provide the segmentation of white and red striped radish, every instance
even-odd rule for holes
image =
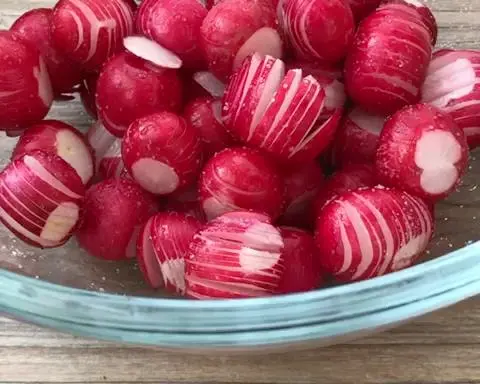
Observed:
[[[165,288],[173,292],[185,294],[185,259],[189,249],[190,243],[193,239],[194,235],[202,228],[203,224],[198,220],[191,216],[184,214],[175,212],[157,213],[153,219],[152,228],[152,236],[155,255],[162,274]]]
[[[69,166],[65,161],[56,155],[38,150],[34,150],[23,156],[16,157],[0,174],[0,221],[18,237],[25,242],[31,245],[42,248],[51,248],[63,245],[70,237],[78,223],[85,192],[84,186],[74,169]]]
[[[282,16],[285,31],[288,36],[297,57],[303,58],[309,61],[319,60],[330,63],[338,63],[345,57],[354,35],[355,24],[352,12],[348,4],[343,0],[310,0],[306,1],[300,0],[284,0],[282,6],[283,11]]]
[[[365,18],[370,14],[381,4],[383,0],[347,0],[347,2],[350,6],[355,20],[356,20],[357,24]]]
[[[164,110],[175,112],[180,110],[182,102],[182,84],[178,74],[175,70],[160,68],[146,61],[125,52],[117,55],[107,62],[100,75],[97,84],[97,92],[96,101],[99,117],[110,132],[118,137],[122,137],[130,124],[138,118]]]
[[[322,273],[317,249],[312,235],[305,231],[294,227],[280,227],[280,230],[284,244],[283,257],[285,266],[285,270],[283,274],[279,285],[278,292],[284,294],[310,291],[319,287],[322,282]]]
[[[202,97],[194,100],[187,105],[184,110],[184,116],[187,121],[197,132],[203,142],[204,152],[208,158],[212,156],[216,153],[232,145],[233,140],[226,130],[221,117],[221,112],[222,108],[221,101],[213,99],[212,97]]]
[[[154,194],[161,195],[169,194],[194,182],[199,174],[202,160],[202,148],[200,139],[195,130],[181,116],[168,112],[159,112],[136,120],[129,126],[122,143],[122,156],[126,168],[135,181],[146,190]]]
[[[386,118],[381,116],[370,114],[358,107],[354,107],[344,119],[342,124],[338,130],[335,137],[333,150],[334,164],[341,167],[347,164],[351,164],[374,163],[379,137]]]
[[[415,12],[409,12],[410,7],[406,4],[392,4],[388,3],[381,6],[361,23],[359,27],[345,63],[345,83],[347,92],[356,104],[371,113],[386,115],[396,112],[404,106],[418,102],[420,98],[420,89],[424,81],[431,56],[432,49],[430,32],[420,16]]]
[[[79,88],[79,93],[82,104],[85,110],[92,118],[97,119],[98,117],[96,105],[95,103],[96,85],[98,78],[98,74],[89,74],[85,75],[85,77],[82,81]]]
[[[379,182],[385,185],[398,188],[426,199],[435,201],[446,197],[455,189],[466,169],[468,162],[468,147],[464,133],[456,124],[450,116],[427,104],[418,104],[403,108],[387,120],[380,136],[376,157],[376,171]]]
[[[86,138],[88,142],[93,149],[95,157],[96,163],[96,169],[97,169],[101,159],[102,159],[108,150],[113,144],[117,139],[117,138],[110,133],[104,126],[101,121],[97,121],[91,125],[86,134]]]
[[[153,64],[163,68],[178,69],[182,67],[183,63],[181,59],[174,53],[158,43],[143,36],[129,36],[123,39],[123,44],[126,50],[132,54]]]
[[[136,255],[138,264],[146,282],[153,288],[156,289],[163,286],[163,278],[161,269],[154,251],[152,235],[152,229],[153,217],[151,217],[142,227],[139,232],[136,247]]]
[[[206,71],[200,71],[193,74],[193,80],[197,83],[204,89],[208,92],[208,94],[215,98],[222,98],[225,92],[225,84],[222,82],[214,75],[210,72]]]
[[[67,58],[75,62],[87,71],[95,71],[100,69],[102,65],[108,58],[121,50],[124,37],[132,34],[134,30],[133,13],[131,6],[123,0],[60,0],[55,6],[51,23],[52,38],[55,48],[62,52]]]
[[[223,0],[209,11],[202,24],[200,36],[203,49],[210,71],[221,80],[227,80],[232,72],[240,67],[245,58],[256,52],[261,55],[269,55],[280,58],[283,53],[283,44],[280,36],[276,29],[277,25],[275,9],[269,0]]]
[[[50,28],[53,10],[45,8],[38,8],[26,12],[14,22],[10,29],[31,45],[33,47],[38,50],[44,59],[48,71],[55,96],[59,96],[64,93],[72,93],[74,87],[80,83],[82,76],[80,69],[73,63],[61,54],[53,45]]]
[[[277,292],[285,268],[283,256],[284,243],[280,231],[273,226],[268,216],[253,212],[230,212],[219,217],[210,223],[194,236],[186,261],[186,296],[199,299],[242,298],[268,296]]]
[[[480,145],[480,51],[474,50],[441,50],[434,53],[422,91],[422,102],[428,103],[451,115],[460,128],[464,130],[470,148],[474,148]]]
[[[337,280],[347,282],[368,279],[411,266],[424,252],[433,233],[434,222],[428,207],[421,199],[399,190],[380,187],[361,190],[344,194],[334,200],[325,207],[317,220],[315,240],[319,252],[320,262],[325,273],[334,276]]]
[[[280,222],[285,225],[310,228],[313,224],[315,217],[312,210],[315,197],[323,186],[324,182],[324,177],[323,170],[317,162],[311,162],[297,169],[289,170],[284,174],[285,184],[285,212],[280,218]]]
[[[48,112],[53,100],[53,94],[52,87],[45,62],[36,50],[22,40],[20,36],[10,31],[0,31],[0,44],[3,53],[0,58],[0,131],[19,131],[43,119]]]
[[[283,178],[274,164],[260,152],[254,149],[246,148],[228,148],[218,153],[207,162],[204,168],[199,182],[200,200],[207,217],[210,220],[227,212],[242,210],[249,210],[266,213],[273,219],[277,218],[283,213],[284,205],[284,191]]]
[[[204,5],[198,0],[144,0],[140,5],[135,17],[136,22],[137,32],[151,39],[167,49],[178,55],[186,66],[192,68],[202,68],[204,63],[203,56],[200,46],[200,28],[204,19],[208,12]]]
[[[103,180],[110,178],[117,178],[124,177],[129,178],[130,176],[124,165],[121,152],[122,142],[120,139],[116,139],[110,147],[101,158],[98,163],[98,174],[100,179]]]
[[[111,178],[94,185],[87,190],[83,210],[82,220],[76,234],[79,245],[94,257],[110,260],[119,260],[132,257],[130,247],[135,247],[140,228],[150,216],[158,210],[158,205],[154,196],[143,190],[133,181],[125,179],[115,179]]]

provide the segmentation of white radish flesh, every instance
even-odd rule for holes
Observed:
[[[125,48],[131,53],[138,57],[164,68],[179,69],[182,65],[182,60],[172,52],[157,43],[142,36],[129,36],[125,38],[123,43]]]

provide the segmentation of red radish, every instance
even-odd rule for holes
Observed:
[[[152,227],[152,235],[155,254],[163,277],[164,283],[166,289],[181,294],[185,294],[185,258],[188,252],[190,243],[193,239],[194,235],[203,227],[202,223],[193,217],[185,214],[174,212],[160,213],[154,217]]]
[[[280,231],[272,225],[268,216],[252,212],[230,212],[219,217],[210,223],[202,230],[196,234],[190,246],[189,254],[186,260],[186,296],[199,299],[240,298],[266,296],[276,293],[285,269],[283,255],[284,244]]]
[[[0,173],[0,221],[18,237],[25,242],[31,245],[42,248],[51,248],[63,245],[71,236],[79,220],[81,207],[85,193],[84,185],[78,175],[66,162],[56,155],[38,150],[34,150],[25,155],[17,157]]]
[[[417,104],[417,105],[405,107],[387,120],[380,137],[376,158],[376,170],[379,182],[385,185],[395,187],[426,199],[434,201],[444,198],[454,190],[466,169],[468,162],[468,148],[463,131],[458,127],[450,116],[427,104]]]
[[[346,166],[342,169],[334,173],[326,182],[315,198],[313,210],[316,218],[319,216],[324,206],[335,197],[337,197],[347,192],[367,187],[373,187],[377,184],[375,176],[375,170],[373,165],[367,164],[351,164]]]
[[[69,59],[75,62],[87,71],[97,71],[107,59],[122,49],[122,39],[126,36],[131,35],[134,29],[132,8],[123,0],[61,0],[55,5],[51,26],[53,45]]]
[[[185,107],[184,116],[188,123],[195,129],[202,140],[205,153],[207,157],[211,157],[216,153],[232,145],[234,140],[227,132],[222,121],[221,114],[222,105],[220,101],[217,101],[211,97],[204,97],[193,100]]]
[[[203,65],[203,56],[200,47],[200,28],[204,19],[208,12],[204,5],[198,0],[144,0],[140,5],[136,15],[136,26],[139,33],[149,38],[178,55],[186,66],[192,68],[201,68]]]
[[[300,0],[284,0],[282,6],[282,17],[285,31],[288,36],[296,55],[309,61],[318,60],[330,63],[339,63],[345,56],[354,36],[355,24],[352,12],[348,4],[343,0],[310,0],[306,1]]]
[[[357,23],[358,23],[374,11],[382,2],[382,0],[347,0],[350,6],[354,17]]]
[[[154,194],[161,195],[169,194],[194,182],[199,174],[202,158],[202,151],[201,142],[195,130],[181,117],[169,112],[160,112],[135,120],[128,129],[122,144],[122,155],[126,168],[135,181],[146,190]]]
[[[285,269],[279,285],[278,292],[284,294],[310,291],[318,288],[322,281],[322,274],[318,254],[313,237],[307,232],[297,228],[289,227],[281,227],[280,230],[284,244],[283,256]]]
[[[157,210],[158,206],[154,196],[143,190],[134,182],[126,179],[115,179],[111,178],[94,185],[87,190],[83,211],[83,217],[76,234],[79,245],[93,256],[104,259],[113,260],[125,259],[133,255],[128,255],[130,246],[136,244],[140,226]]]
[[[182,101],[182,86],[181,81],[176,71],[158,67],[128,53],[120,53],[107,62],[100,75],[97,84],[97,93],[96,102],[99,116],[108,130],[118,137],[122,137],[130,124],[138,118],[163,110],[175,112],[180,110]]]
[[[441,50],[434,53],[427,75],[427,77],[422,89],[422,102],[428,103],[450,114],[458,125],[464,131],[470,148],[474,148],[480,145],[480,51],[472,50]]]
[[[0,130],[9,131],[19,131],[43,119],[49,110],[53,99],[52,87],[45,63],[37,51],[21,39],[19,35],[9,31],[0,31],[0,44],[3,53],[0,57],[0,90]]]
[[[176,212],[185,214],[193,217],[202,222],[206,222],[207,220],[205,214],[203,210],[200,202],[198,189],[196,184],[191,187],[187,189],[178,191],[174,193],[169,196],[167,201],[163,208],[166,212]]]
[[[138,264],[147,283],[154,289],[160,288],[163,284],[163,278],[161,269],[156,257],[153,245],[152,234],[152,230],[153,216],[141,227],[138,237],[136,247],[136,253]]]
[[[268,0],[223,0],[209,11],[202,24],[200,36],[205,56],[211,72],[221,80],[226,80],[234,70],[240,67],[245,58],[254,53],[269,55],[280,58],[283,53],[282,40],[276,29],[277,25],[275,9],[272,3]]]
[[[206,163],[202,173],[199,185],[201,203],[208,219],[212,219],[227,212],[242,210],[251,210],[268,214],[273,219],[279,218],[284,209],[284,192],[283,179],[274,164],[259,151],[248,148],[229,148],[218,153]]]
[[[207,10],[209,10],[219,3],[219,2],[223,0],[205,0],[205,6]]]
[[[105,155],[108,150],[118,138],[114,137],[104,126],[99,120],[91,126],[87,132],[86,137],[87,141],[93,149],[95,155],[96,163],[96,167],[97,169],[101,160]]]
[[[380,7],[363,21],[360,25],[345,63],[345,81],[347,92],[356,104],[369,112],[384,115],[394,113],[405,105],[417,103],[420,98],[420,89],[425,78],[432,51],[430,32],[418,14],[408,12],[409,6],[405,4],[387,4]]]
[[[57,155],[61,158],[75,170],[85,185],[89,184],[95,172],[93,150],[87,141],[81,133],[71,126],[62,122],[55,120],[45,120],[28,128],[23,134],[19,140],[12,154],[12,159],[17,158],[36,150],[40,150]]]
[[[350,163],[358,164],[365,163],[374,163],[379,137],[385,121],[385,117],[376,115],[369,114],[358,107],[354,107],[344,119],[342,124],[336,135],[334,143],[334,152],[333,150],[334,161],[337,166],[343,166]]]
[[[79,92],[82,104],[85,110],[92,118],[97,119],[98,117],[97,111],[95,103],[96,85],[98,78],[98,74],[89,74],[81,81]]]
[[[281,216],[280,221],[283,225],[288,225],[311,228],[315,218],[312,211],[314,199],[324,184],[324,177],[322,168],[315,162],[311,162],[297,169],[287,171],[285,174],[285,191],[286,205],[285,213]]]
[[[142,36],[128,36],[123,40],[123,44],[126,50],[138,57],[148,61],[153,64],[163,68],[178,69],[182,67],[183,63],[181,59],[171,51],[162,46],[154,41]]]
[[[122,157],[121,150],[122,142],[120,139],[116,139],[110,147],[102,157],[99,162],[98,172],[101,179],[116,178],[125,177],[129,177],[128,171],[126,169],[123,162]]]
[[[216,98],[220,98],[224,96],[225,90],[225,84],[223,83],[216,77],[210,72],[206,71],[197,72],[193,75],[193,79],[212,96]]]
[[[53,11],[46,8],[39,8],[28,11],[15,21],[10,30],[14,32],[40,52],[45,61],[55,95],[58,96],[64,93],[72,93],[73,87],[80,83],[82,74],[79,68],[60,53],[55,48],[52,41],[50,27]]]

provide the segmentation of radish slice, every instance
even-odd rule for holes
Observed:
[[[212,96],[216,98],[220,98],[224,95],[225,91],[225,84],[223,83],[215,76],[211,72],[205,71],[200,71],[202,72],[197,72],[193,75],[193,79],[200,85]]]
[[[177,69],[182,67],[182,60],[176,55],[159,44],[143,36],[130,36],[123,39],[123,43],[125,48],[130,52],[136,56],[164,68],[168,68]]]
[[[145,279],[150,286],[155,289],[160,288],[163,284],[163,278],[161,270],[154,251],[152,236],[152,231],[153,217],[151,217],[142,228],[138,237],[137,246],[137,258],[139,266],[143,274]]]

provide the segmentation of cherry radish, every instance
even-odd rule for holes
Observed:
[[[88,74],[82,81],[79,88],[80,99],[85,110],[92,118],[97,119],[98,117],[95,101],[96,88],[96,84],[98,79],[98,74]]]
[[[207,221],[206,216],[201,206],[199,196],[196,184],[188,189],[180,191],[174,193],[169,196],[167,201],[163,207],[166,212],[176,212],[181,213],[192,216],[198,220],[203,223]]]
[[[117,138],[110,133],[104,126],[101,121],[96,121],[88,130],[86,136],[87,140],[94,152],[96,163],[96,170],[100,162],[104,155],[117,139]]]
[[[54,248],[62,245],[70,238],[78,223],[85,192],[84,185],[75,171],[62,159],[57,155],[37,150],[33,150],[27,154],[15,158],[0,174],[0,220],[9,230],[26,243],[39,248]]]
[[[428,200],[435,201],[446,197],[455,189],[466,169],[468,162],[468,147],[464,133],[456,124],[450,116],[427,104],[419,104],[406,107],[395,114],[388,119],[382,131],[376,156],[376,170],[378,179],[382,184],[398,188]]]
[[[203,208],[209,220],[228,212],[240,210],[251,210],[268,214],[272,219],[276,219],[283,213],[284,203],[284,191],[283,178],[274,164],[259,151],[248,148],[228,148],[218,153],[207,162],[202,172],[199,183],[200,199]]]
[[[157,289],[163,286],[163,278],[161,269],[156,257],[153,245],[152,234],[152,230],[153,216],[141,227],[138,237],[136,247],[136,255],[138,264],[146,282],[153,288]]]
[[[394,189],[382,188],[373,188],[347,193],[335,199],[325,207],[317,220],[315,240],[319,252],[321,265],[324,271],[342,282],[347,282],[367,279],[409,267],[414,264],[426,249],[433,233],[434,222],[429,209],[424,201],[405,192]]]
[[[125,179],[115,179],[111,178],[94,185],[87,190],[83,210],[83,217],[76,234],[79,245],[94,257],[110,260],[119,260],[131,257],[128,247],[132,244],[135,246],[140,227],[153,214],[158,210],[158,205],[154,196],[143,190],[133,181]]]
[[[358,23],[370,14],[381,4],[383,0],[346,0],[350,6],[355,20]]]
[[[210,72],[206,71],[197,72],[193,75],[193,79],[213,97],[216,98],[222,98],[225,92],[225,84],[222,82],[214,75]]]
[[[125,52],[117,55],[106,63],[98,79],[96,103],[99,116],[107,129],[117,137],[122,137],[130,124],[136,119],[162,110],[174,112],[181,110],[182,100],[182,84],[177,72],[173,70],[160,68],[146,61]]]
[[[190,297],[200,299],[241,298],[269,296],[277,292],[285,268],[283,256],[284,244],[280,231],[272,225],[269,216],[253,212],[230,212],[219,217],[211,222],[202,230],[195,235],[186,258],[186,294]]]
[[[22,40],[21,36],[9,31],[0,31],[0,44],[3,54],[0,58],[0,90],[0,106],[0,131],[19,131],[42,120],[49,110],[53,100],[53,94],[52,87],[45,62],[36,50]]]
[[[182,67],[183,63],[179,57],[169,50],[159,44],[142,36],[129,36],[124,39],[123,44],[126,50],[138,57],[143,59],[153,64],[163,68],[178,69]]]
[[[120,139],[116,139],[100,160],[99,163],[98,172],[100,179],[116,178],[125,177],[129,178],[130,177],[124,165],[121,152],[122,142]]]
[[[165,195],[187,186],[195,181],[199,173],[202,160],[202,152],[201,141],[194,128],[189,125],[182,117],[169,112],[160,112],[135,120],[128,129],[122,143],[122,157],[128,171],[135,181],[146,190],[157,195]]]

